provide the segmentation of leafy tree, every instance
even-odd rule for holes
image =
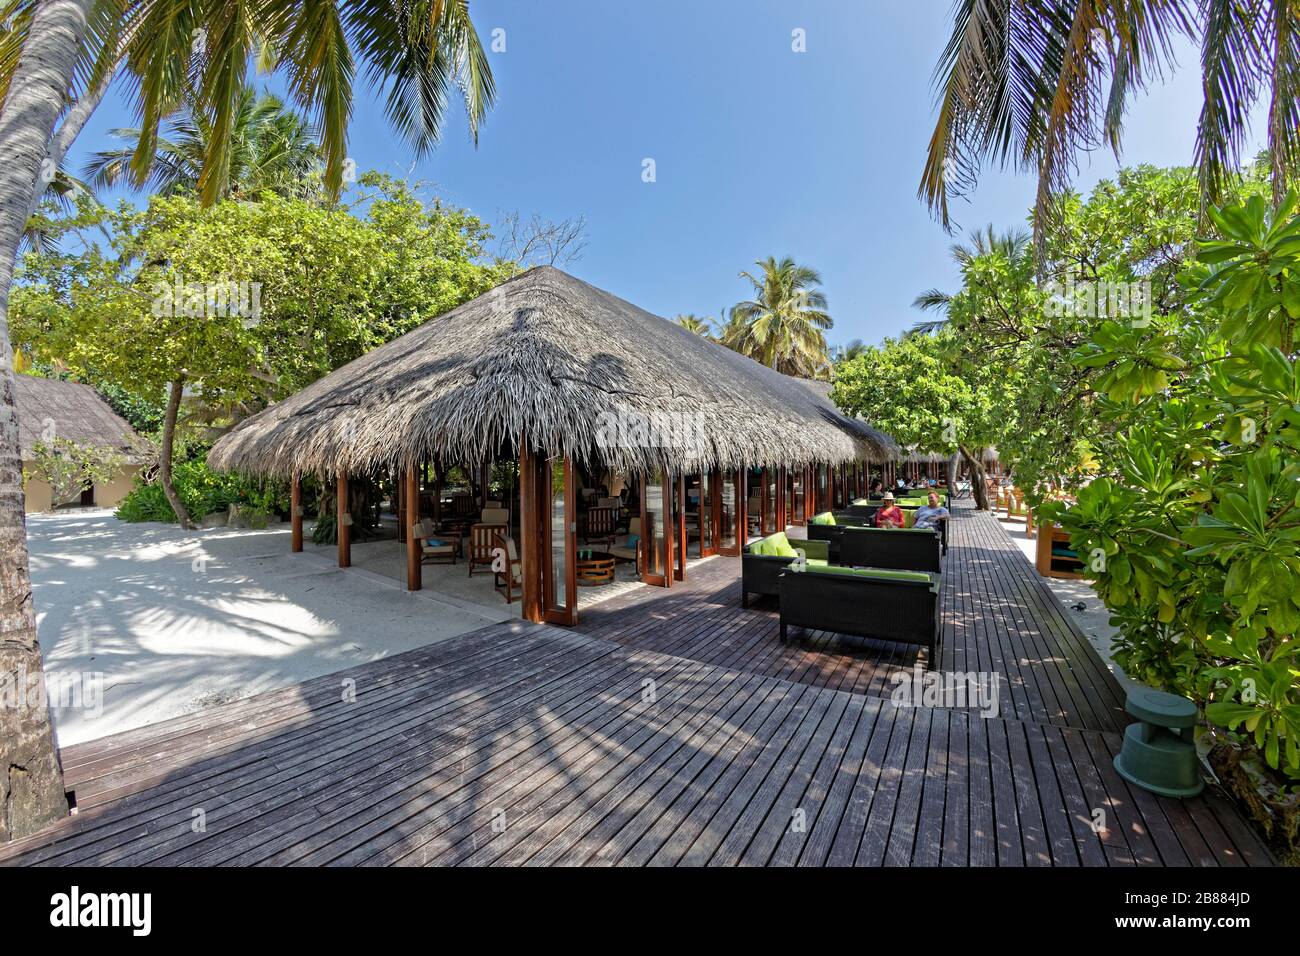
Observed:
[[[844,410],[864,418],[891,435],[903,445],[927,452],[959,453],[968,467],[978,508],[989,508],[984,480],[983,453],[1007,425],[1006,397],[1015,383],[976,354],[968,352],[963,342],[951,332],[942,331],[931,334],[913,334],[866,349],[862,355],[838,366],[830,397]]]
[[[110,87],[127,92],[143,121],[132,170],[138,182],[147,177],[160,123],[189,99],[214,123],[198,192],[207,204],[224,194],[233,114],[254,55],[285,73],[293,101],[320,124],[326,189],[335,194],[343,183],[356,63],[364,63],[393,126],[423,152],[437,139],[453,83],[460,91],[474,136],[496,95],[490,68],[464,0],[407,2],[396,16],[391,2],[222,4],[156,3],[149,0],[45,0],[7,4],[5,28],[0,34],[0,150],[7,159],[0,167],[0,487],[0,590],[20,598],[4,602],[0,622],[7,639],[0,651],[0,672],[40,673],[41,663],[27,572],[18,436],[8,324],[8,301],[17,251],[44,188]],[[32,831],[64,814],[66,803],[47,714],[0,712],[0,768],[25,767],[27,783],[15,794],[9,770],[0,775],[0,843]],[[112,83],[121,72],[129,82]]]
[[[264,192],[258,202],[223,201],[206,210],[190,195],[155,196],[143,211],[124,206],[93,224],[106,226],[114,239],[108,251],[87,239],[86,253],[33,256],[13,302],[15,343],[41,360],[53,360],[97,382],[109,382],[145,401],[166,393],[158,479],[178,520],[188,527],[189,513],[170,482],[178,425],[227,425],[279,398],[295,392],[327,372],[492,287],[511,270],[508,264],[479,265],[486,227],[463,210],[421,203],[406,186],[384,176],[363,176],[365,219],[338,207]]]
[[[1124,423],[1123,416],[1097,414],[1098,380],[1109,371],[1106,365],[1087,367],[1074,362],[1074,355],[1107,317],[1118,319],[1120,329],[1136,324],[1165,334],[1135,339],[1152,360],[1158,359],[1169,368],[1197,361],[1206,324],[1187,320],[1188,295],[1179,278],[1197,232],[1199,197],[1194,170],[1145,167],[1122,170],[1114,181],[1102,181],[1087,198],[1070,192],[1058,199],[1058,211],[1042,242],[1046,253],[1037,277],[1024,235],[985,229],[952,250],[962,274],[962,286],[953,294],[931,289],[917,298],[917,306],[939,312],[941,318],[917,328],[947,327],[960,336],[967,349],[1016,377],[1019,385],[1006,401],[1015,407],[996,442],[1001,458],[1014,464],[1017,482],[1035,505],[1095,470],[1098,450]],[[1247,170],[1236,195],[1255,195],[1268,190],[1259,168]]]
[[[34,444],[24,479],[43,481],[51,487],[53,504],[66,502],[87,489],[112,480],[125,461],[125,457],[114,449],[92,444],[78,443],[67,438],[56,437],[47,443],[39,441]]]
[[[1211,213],[1218,236],[1198,243],[1199,262],[1186,264],[1179,277],[1189,299],[1182,320],[1201,329],[1199,356],[1187,356],[1173,369],[1166,357],[1170,327],[1132,328],[1108,320],[1076,351],[1075,362],[1086,368],[1103,368],[1095,412],[1121,424],[1097,451],[1098,477],[1078,490],[1078,504],[1048,506],[1043,516],[1062,522],[1085,560],[1088,574],[1120,629],[1115,656],[1130,676],[1197,700],[1210,724],[1211,759],[1223,779],[1255,810],[1263,827],[1295,849],[1300,842],[1300,687],[1296,634],[1300,627],[1300,373],[1294,357],[1294,335],[1300,316],[1300,217],[1294,192],[1274,211],[1259,197]]]
[[[816,288],[822,281],[819,273],[809,267],[797,265],[789,256],[780,260],[770,257],[755,263],[761,268],[758,276],[746,271],[740,274],[753,285],[754,299],[739,302],[731,311],[730,319],[733,324],[724,336],[724,344],[788,375],[811,377],[828,364],[828,348],[824,332],[833,326],[824,294]]]

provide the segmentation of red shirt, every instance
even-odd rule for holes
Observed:
[[[896,504],[895,506],[883,507],[878,510],[875,517],[875,522],[877,527],[890,527],[901,528],[905,526],[905,519],[901,509]]]

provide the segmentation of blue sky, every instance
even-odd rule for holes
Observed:
[[[359,169],[376,168],[434,183],[441,196],[492,221],[505,209],[559,219],[584,214],[588,222],[586,251],[569,271],[660,315],[715,314],[748,294],[739,273],[760,257],[788,255],[821,271],[835,324],[829,339],[878,341],[917,320],[910,301],[927,287],[953,288],[958,280],[947,254],[951,241],[915,196],[924,152],[933,124],[932,70],[949,31],[949,0],[914,0],[908,3],[822,0],[793,4],[771,0],[665,0],[650,5],[608,0],[475,0],[470,9],[485,43],[495,29],[504,30],[505,51],[491,55],[500,97],[474,149],[460,113],[449,122],[439,148],[416,162],[411,148],[390,131],[373,96],[358,95],[349,149]],[[1200,99],[1196,52],[1180,50],[1181,70],[1133,106],[1127,124],[1124,163],[1190,163]],[[1032,178],[994,171],[985,174],[972,200],[953,209],[963,231],[992,222],[1002,228],[1022,224],[1035,187]],[[73,165],[109,143],[105,130],[134,122],[119,99],[104,103],[74,148]],[[1109,151],[1082,157],[1076,184],[1085,189],[1117,168]],[[807,52],[792,52],[792,30],[804,30]],[[656,182],[642,182],[643,159],[655,161]],[[1259,142],[1266,127],[1260,113],[1251,142]]]

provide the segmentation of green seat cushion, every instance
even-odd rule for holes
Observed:
[[[778,532],[749,545],[749,553],[755,555],[790,557],[796,557],[797,553],[784,532]]]
[[[836,521],[833,513],[828,511],[814,516],[808,520],[810,524],[825,525],[835,525]]]
[[[810,571],[877,580],[889,580],[934,585],[937,577],[925,572],[921,572],[872,568],[850,567],[835,565],[819,564],[809,560],[807,564]]]
[[[864,576],[920,583],[932,583],[932,576],[926,572],[873,568],[858,568],[854,570],[864,573]]]
[[[825,573],[850,576],[854,575],[854,568],[837,565],[832,565],[828,563],[819,563],[815,564],[810,560],[807,565],[809,571],[814,571],[818,573]]]
[[[828,567],[829,563],[827,559],[813,558],[806,558],[805,564],[810,567]]]
[[[784,532],[776,532],[765,539],[768,549],[767,553],[785,557],[797,557],[796,549],[792,546]]]
[[[865,506],[870,504],[869,499],[861,498],[853,500],[852,504],[856,506]]]

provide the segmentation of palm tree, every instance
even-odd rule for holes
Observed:
[[[319,164],[320,151],[315,141],[316,131],[276,96],[244,88],[236,106],[231,131],[231,146],[227,154],[226,195],[239,197],[269,190],[285,195],[302,191],[304,178]],[[142,186],[161,194],[196,189],[201,178],[214,126],[192,103],[170,122],[168,134],[157,138],[154,160]],[[93,154],[84,167],[84,175],[92,187],[107,188],[132,179],[130,166],[135,152],[134,144]],[[142,137],[140,129],[113,129],[109,135],[133,144]]]
[[[972,233],[968,246],[957,243],[950,247],[951,259],[963,270],[979,258],[993,254],[1001,254],[1015,272],[1024,261],[1029,247],[1030,236],[1022,230],[1009,230],[999,235],[991,223],[983,230]],[[927,334],[937,331],[948,324],[947,312],[953,296],[934,287],[919,294],[914,300],[912,306],[922,311],[942,313],[942,318],[915,323],[907,334]]]
[[[689,314],[679,314],[673,322],[679,326],[695,334],[712,339],[714,327],[711,319],[701,318],[690,312]]]
[[[41,677],[41,658],[31,597],[7,304],[15,259],[28,219],[75,138],[120,74],[129,81],[122,85],[143,120],[129,169],[136,184],[146,182],[157,154],[159,124],[188,103],[211,124],[197,186],[200,199],[209,204],[227,192],[234,129],[250,63],[257,58],[283,72],[292,100],[320,125],[325,188],[337,194],[343,180],[357,60],[381,94],[389,121],[422,152],[437,140],[453,86],[464,101],[474,138],[495,97],[492,75],[465,0],[351,0],[347,3],[291,0],[202,4],[159,0],[38,0],[8,5],[9,18],[0,34],[0,335],[0,631],[0,673]],[[0,709],[0,843],[29,833],[67,813],[63,784],[45,707]],[[15,768],[22,768],[22,781],[15,792]]]
[[[1268,142],[1275,202],[1280,201],[1300,162],[1300,15],[1295,0],[1053,0],[1031,4],[1000,0],[957,0],[952,34],[937,65],[938,117],[918,192],[946,227],[950,226],[948,196],[972,187],[983,162],[990,161],[1034,172],[1039,180],[1034,219],[1039,248],[1054,196],[1067,184],[1076,152],[1105,141],[1118,155],[1125,107],[1134,93],[1173,66],[1172,42],[1180,34],[1200,40],[1203,96],[1195,152],[1204,204],[1218,201],[1228,178],[1234,175],[1246,139],[1250,109],[1267,90],[1270,96]]]
[[[797,265],[789,256],[779,260],[769,257],[755,262],[760,269],[760,277],[746,271],[739,274],[753,285],[755,297],[733,306],[729,323],[730,347],[786,374],[804,377],[813,377],[828,362],[828,348],[824,332],[832,327],[833,321],[828,313],[825,295],[814,287],[822,284],[821,276],[814,269]]]
[[[831,353],[832,364],[850,361],[866,353],[868,346],[860,339],[856,338],[843,345],[834,347]]]
[[[747,327],[747,323],[739,311],[734,307],[729,308],[725,307],[720,310],[720,316],[716,338],[719,343],[732,350],[744,353],[744,340]]]

